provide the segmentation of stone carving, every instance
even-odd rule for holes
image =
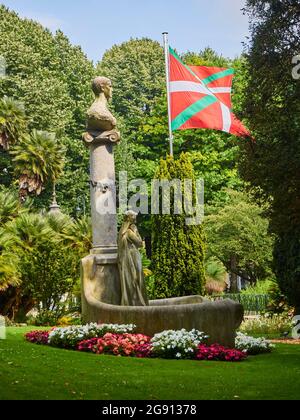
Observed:
[[[116,143],[120,141],[120,134],[116,129],[117,122],[115,118],[108,109],[108,103],[112,97],[112,84],[109,78],[102,77],[97,77],[92,84],[92,88],[95,95],[95,101],[87,112],[87,132],[83,136],[84,141],[89,144],[95,141],[109,141],[113,143]]]
[[[292,338],[296,340],[299,340],[300,338],[300,316],[298,315],[293,318],[293,321],[294,327],[292,331]]]
[[[139,249],[143,247],[143,242],[136,226],[136,213],[130,211],[125,214],[124,222],[119,234],[118,246],[119,258],[119,267],[121,287],[121,306],[148,306],[149,302],[147,296],[143,271],[141,255],[140,254]]]
[[[97,77],[92,83],[92,88],[96,99],[87,112],[87,131],[83,134],[83,139],[90,150],[90,185],[93,240],[93,248],[90,255],[82,260],[82,266],[83,274],[89,270],[89,280],[93,287],[93,295],[96,300],[105,303],[111,303],[117,305],[121,304],[121,295],[118,265],[117,238],[116,189],[114,159],[114,145],[120,141],[120,134],[116,128],[116,120],[107,107],[112,95],[112,85],[109,79],[102,77]]]

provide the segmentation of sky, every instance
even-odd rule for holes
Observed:
[[[209,46],[225,57],[233,58],[241,53],[248,34],[248,18],[240,11],[246,0],[101,0],[0,0],[0,3],[18,12],[20,16],[36,20],[53,31],[60,29],[67,35],[73,44],[80,45],[89,58],[95,62],[100,60],[104,52],[115,44],[119,44],[132,38],[147,37],[162,42],[162,32],[169,32],[170,45],[180,52],[192,51],[197,52]]]

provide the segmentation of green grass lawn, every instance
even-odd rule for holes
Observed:
[[[300,346],[292,345],[278,345],[273,354],[252,357],[241,363],[203,362],[148,359],[121,358],[110,356],[99,356],[91,354],[75,352],[30,344],[24,341],[23,334],[33,328],[7,328],[7,340],[0,340],[0,400],[9,399],[47,399],[128,400],[140,399],[153,400],[250,399],[300,399]]]

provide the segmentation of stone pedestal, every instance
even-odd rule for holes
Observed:
[[[121,294],[118,265],[117,230],[116,189],[115,183],[114,144],[119,140],[119,133],[114,131],[107,133],[96,133],[93,135],[87,134],[84,138],[86,143],[90,149],[90,178],[91,200],[92,229],[93,233],[93,248],[90,255],[82,260],[82,270],[88,270],[91,274],[91,281],[93,284],[93,294],[96,299],[105,303],[115,305],[119,305],[121,301]]]

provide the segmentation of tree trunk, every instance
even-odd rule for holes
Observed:
[[[230,293],[237,294],[235,293],[239,293],[238,284],[238,275],[236,274],[237,272],[237,258],[234,254],[231,258],[230,264],[231,268],[230,277]]]
[[[8,287],[10,288],[0,294],[0,314],[9,318],[10,320],[18,322],[24,322],[26,318],[27,313],[35,306],[34,300],[29,296],[21,296],[21,289],[13,287]]]

